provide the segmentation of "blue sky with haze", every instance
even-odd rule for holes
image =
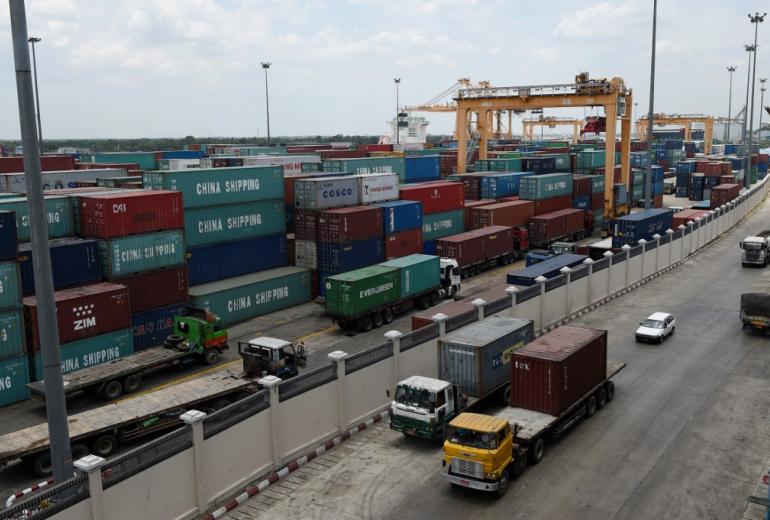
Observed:
[[[394,111],[394,76],[401,77],[401,101],[412,105],[427,100],[462,77],[488,80],[498,86],[569,82],[580,69],[601,77],[622,76],[633,89],[640,113],[647,108],[652,0],[591,0],[506,1],[488,0],[310,0],[306,1],[208,0],[27,0],[29,34],[42,37],[38,58],[44,136],[49,138],[265,135],[264,78],[259,61],[272,61],[270,72],[271,130],[273,135],[306,135],[346,133],[380,134]],[[746,80],[746,53],[741,46],[754,38],[747,12],[768,7],[767,1],[659,0],[657,111],[727,115],[728,64],[738,65],[734,86],[734,112],[744,103]],[[0,3],[0,99],[0,138],[19,138],[18,118],[7,1]],[[760,26],[757,78],[770,75],[770,19]],[[433,133],[451,133],[455,121],[450,115],[428,115]],[[563,114],[584,115],[582,108]]]

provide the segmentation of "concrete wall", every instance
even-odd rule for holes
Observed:
[[[354,397],[345,401],[346,418],[351,422],[357,422],[370,416],[373,410],[381,409],[387,406],[392,399],[385,393],[391,390],[391,397],[394,387],[395,379],[393,371],[394,358],[390,357],[366,368],[353,373],[345,377],[344,388],[344,395]],[[296,399],[300,399],[304,396],[300,396]]]
[[[279,412],[280,429],[279,458],[283,460],[311,446],[317,445],[334,433],[338,431],[337,402],[337,381],[334,381],[280,403]]]
[[[402,380],[412,375],[416,374],[436,378],[438,377],[437,350],[438,339],[434,339],[429,341],[400,354],[397,380]]]
[[[543,306],[544,314],[542,321],[544,326],[550,325],[561,319],[565,316],[566,312],[565,301],[566,303],[566,286],[562,286],[545,293],[545,302]]]
[[[589,305],[588,292],[589,277],[585,277],[573,281],[569,286],[570,313],[573,313]]]

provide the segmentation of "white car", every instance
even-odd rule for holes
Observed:
[[[651,315],[641,323],[635,334],[636,341],[646,341],[662,343],[665,338],[674,334],[675,330],[676,321],[673,315],[661,312],[656,312]]]

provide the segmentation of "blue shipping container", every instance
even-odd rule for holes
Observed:
[[[436,253],[436,240],[431,240],[427,241],[423,241],[423,252],[424,254],[435,255]]]
[[[657,165],[653,165],[651,168],[652,183],[661,183],[664,181],[665,175],[663,168]]]
[[[529,157],[523,159],[524,169],[535,174],[544,174],[551,173],[556,171],[556,161],[554,157]]]
[[[626,185],[621,183],[617,183],[619,184],[614,184],[614,200],[616,205],[624,204],[628,202],[628,191]]]
[[[162,151],[162,159],[199,159],[204,156],[203,152],[199,150],[175,150],[171,151]]]
[[[530,286],[536,284],[535,279],[541,276],[548,278],[552,278],[561,274],[560,271],[563,267],[574,267],[582,264],[588,257],[584,255],[566,254],[562,254],[542,261],[520,270],[507,274],[507,283],[523,286]]]
[[[490,173],[482,175],[480,181],[480,194],[482,199],[493,199],[515,195],[519,195],[519,188],[521,178],[534,175],[534,172],[501,172],[499,173]]]
[[[676,166],[676,174],[687,174],[695,172],[696,165],[696,161],[679,161]]]
[[[577,209],[582,209],[586,210],[590,208],[591,202],[591,195],[583,195],[574,198],[572,202],[572,208]]]
[[[100,282],[102,278],[102,271],[98,244],[98,240],[71,238],[49,240],[49,247],[54,288],[58,289]],[[26,243],[19,246],[19,259],[23,296],[29,296],[35,293],[33,266],[33,258],[31,252],[31,244]]]
[[[633,168],[645,168],[649,163],[649,155],[647,151],[641,152],[630,152],[630,166]]]
[[[422,206],[420,201],[397,200],[383,203],[376,204],[377,207],[383,208],[384,228],[384,234],[391,234],[403,231],[422,227]]]
[[[189,284],[192,286],[287,265],[286,235],[282,234],[265,237],[188,249],[188,270]]]
[[[17,247],[18,241],[15,214],[13,211],[0,211],[0,261],[16,261],[18,253]]]
[[[173,316],[180,315],[185,311],[186,304],[174,304],[174,305],[153,309],[132,315],[133,344],[134,352],[162,344],[165,338],[172,332],[173,324]]]
[[[675,196],[681,198],[690,196],[689,195],[689,186],[688,184],[682,185],[677,184]]]
[[[420,182],[440,179],[439,164],[439,155],[431,155],[429,156],[409,156],[405,157],[405,174],[404,178],[405,182]]]
[[[637,245],[639,240],[651,240],[654,234],[664,235],[667,229],[672,228],[672,211],[666,208],[653,208],[630,214],[619,218],[613,221],[612,228],[613,237],[612,242],[613,248],[619,248],[626,244],[633,246]]]
[[[384,260],[384,243],[382,238],[374,238],[340,244],[320,242],[318,244],[318,262],[319,270],[329,274],[338,274],[375,264]]]

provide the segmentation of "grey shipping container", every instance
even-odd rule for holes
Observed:
[[[297,180],[295,187],[295,204],[296,208],[315,209],[324,209],[359,205],[359,179],[355,176],[339,176]]]
[[[441,361],[441,378],[457,384],[465,394],[473,397],[480,398],[498,389],[510,380],[511,370],[510,362],[513,352],[534,339],[533,323],[530,321],[498,316],[493,316],[449,334],[439,341]]]

